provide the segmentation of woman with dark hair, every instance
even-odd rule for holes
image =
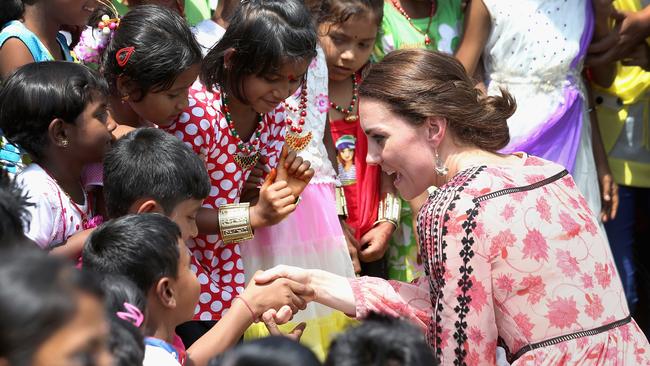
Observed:
[[[637,365],[650,363],[648,341],[630,316],[623,290],[612,260],[606,239],[598,227],[597,220],[566,170],[557,164],[522,153],[505,155],[496,153],[509,142],[507,119],[516,110],[513,98],[505,90],[498,96],[485,96],[473,86],[462,65],[451,56],[415,49],[393,52],[373,68],[360,88],[362,126],[369,139],[368,160],[395,177],[395,185],[405,199],[410,199],[430,188],[431,194],[419,213],[418,226],[426,276],[410,284],[368,277],[347,279],[324,272],[284,266],[270,270],[256,277],[258,284],[279,277],[288,277],[312,286],[316,294],[316,301],[361,318],[372,312],[407,317],[423,328],[440,364],[471,365],[494,365],[497,342],[505,347],[512,365],[554,365],[560,363],[575,365]]]

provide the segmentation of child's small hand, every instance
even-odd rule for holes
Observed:
[[[258,284],[254,281],[251,281],[241,296],[245,297],[249,302],[254,312],[260,316],[269,309],[279,309],[285,306],[289,306],[290,310],[295,314],[300,310],[304,310],[308,302],[314,299],[314,291],[310,286],[285,278],[280,278],[262,285]],[[261,271],[256,272],[261,274]]]
[[[291,310],[286,306],[277,311],[273,309],[268,310],[262,315],[262,319],[271,336],[285,336],[295,341],[299,341],[306,327],[306,323],[302,322],[298,324],[295,328],[288,333],[282,333],[278,326],[284,324],[290,320],[292,315]],[[289,319],[285,316],[289,314]]]
[[[250,216],[251,224],[253,228],[263,227],[273,225],[279,222],[296,209],[296,196],[293,195],[291,189],[286,181],[276,181],[277,172],[274,168],[268,175],[266,180],[260,190],[258,203],[250,208]]]
[[[241,196],[240,201],[245,202],[256,202],[259,195],[259,190],[260,186],[264,183],[264,176],[268,174],[271,170],[268,166],[268,158],[263,156],[258,161],[255,167],[252,169],[250,174],[244,185]]]
[[[286,145],[283,148],[278,165],[278,174],[277,179],[286,181],[291,189],[294,196],[299,197],[302,192],[314,175],[314,170],[310,168],[311,163],[309,161],[305,161],[294,151],[289,151]]]

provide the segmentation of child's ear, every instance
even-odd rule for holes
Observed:
[[[121,75],[117,77],[116,84],[116,88],[118,92],[118,95],[124,102],[138,96],[134,96],[138,89],[136,84],[131,79],[126,76]]]
[[[231,67],[232,65],[232,59],[236,51],[235,49],[231,47],[224,52],[224,68],[227,69]]]
[[[161,277],[156,285],[156,293],[161,303],[164,307],[172,309],[176,307],[176,297],[175,290],[173,286],[173,280],[168,277]]]
[[[69,127],[63,120],[59,118],[54,118],[50,123],[48,127],[48,131],[49,141],[56,146],[63,148],[67,147],[69,143],[69,137],[70,133],[69,131]]]
[[[136,214],[145,213],[157,213],[164,214],[164,211],[161,205],[156,201],[152,199],[146,198],[142,198],[144,199],[140,199],[133,203],[129,209],[129,213],[138,213]]]

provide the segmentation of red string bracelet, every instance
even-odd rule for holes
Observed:
[[[252,308],[249,304],[244,298],[240,296],[236,296],[235,298],[240,300],[243,302],[250,312],[252,320],[253,323],[257,322],[257,318]]]

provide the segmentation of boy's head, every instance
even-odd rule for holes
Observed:
[[[96,272],[122,275],[133,281],[147,296],[148,315],[155,322],[163,320],[174,326],[191,319],[198,300],[200,288],[197,278],[190,268],[190,253],[181,239],[179,227],[167,217],[157,214],[146,213],[137,215],[128,215],[108,222],[95,230],[88,239],[82,253],[84,268]]]
[[[350,329],[335,339],[332,344],[325,365],[348,366],[392,365],[397,366],[426,366],[437,365],[431,348],[425,339],[423,332],[405,320],[377,315],[372,315],[359,326]]]
[[[210,193],[210,182],[205,165],[196,153],[177,138],[161,130],[153,128],[144,128],[132,131],[117,141],[104,159],[104,192],[109,217],[116,218],[131,213],[155,212],[166,215],[180,227],[183,240],[197,235],[195,218],[203,200]]]

